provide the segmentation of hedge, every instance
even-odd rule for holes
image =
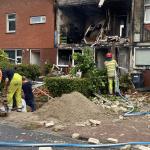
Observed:
[[[17,72],[23,76],[25,76],[30,79],[34,80],[38,77],[40,76],[40,67],[38,65],[24,64],[19,64],[21,65],[16,65],[17,69]]]
[[[85,95],[86,96],[90,96],[93,91],[91,89],[91,84],[90,80],[82,78],[83,79],[77,78],[72,78],[70,79],[66,78],[50,77],[46,77],[44,81],[45,81],[46,84],[45,84],[51,94],[55,97],[60,96],[65,93],[70,93],[74,91],[77,91]]]

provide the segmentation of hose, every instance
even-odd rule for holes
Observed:
[[[122,115],[125,117],[136,116],[149,115],[150,113],[150,112],[133,112],[134,110],[134,106],[132,102],[130,101],[125,97],[121,94],[119,87],[119,79],[117,75],[117,73],[115,73],[115,80],[116,84],[115,85],[118,93],[121,98],[122,98],[123,102],[127,103],[129,108],[131,108],[131,110],[130,111],[125,113],[125,114]]]
[[[64,147],[69,147],[84,148],[109,148],[122,147],[128,145],[150,145],[150,142],[131,142],[125,143],[109,144],[77,144],[61,143],[35,143],[35,142],[33,143],[29,142],[31,143],[25,142],[6,142],[2,141],[4,142],[0,142],[0,147],[57,147],[61,148]]]

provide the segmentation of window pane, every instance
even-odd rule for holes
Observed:
[[[59,50],[58,55],[58,65],[67,65],[72,64],[72,50]]]
[[[145,8],[145,21],[150,21],[150,6],[146,7]]]
[[[15,51],[5,51],[8,55],[9,58],[15,59]]]
[[[23,63],[22,62],[22,58],[17,58],[17,64]]]
[[[145,5],[150,4],[150,0],[145,0]]]
[[[16,22],[14,21],[9,21],[9,31],[15,31],[16,27]]]
[[[22,50],[17,50],[17,56],[22,56]]]
[[[8,19],[15,19],[16,18],[16,14],[9,14],[8,17]]]
[[[32,17],[31,20],[32,18],[32,22],[37,23],[35,22],[40,22],[40,17]]]
[[[150,58],[149,60],[150,53],[150,49],[146,48],[148,49],[144,48],[146,49],[136,49],[135,58],[135,64],[138,65],[150,65]]]
[[[43,23],[47,22],[46,21],[46,16],[38,16],[34,17],[31,17],[30,20],[30,24]]]

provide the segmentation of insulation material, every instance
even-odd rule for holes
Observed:
[[[98,6],[101,7],[102,7],[103,3],[104,5],[105,0],[100,0]]]

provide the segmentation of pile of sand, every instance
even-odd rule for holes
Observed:
[[[48,120],[48,118],[55,118],[61,121],[66,122],[75,122],[84,121],[88,119],[95,119],[99,117],[103,110],[100,106],[98,106],[92,102],[80,93],[76,92],[74,92],[70,94],[65,94],[61,96],[63,97],[54,98],[56,99],[51,100],[45,104],[37,111],[35,113],[42,119]]]

